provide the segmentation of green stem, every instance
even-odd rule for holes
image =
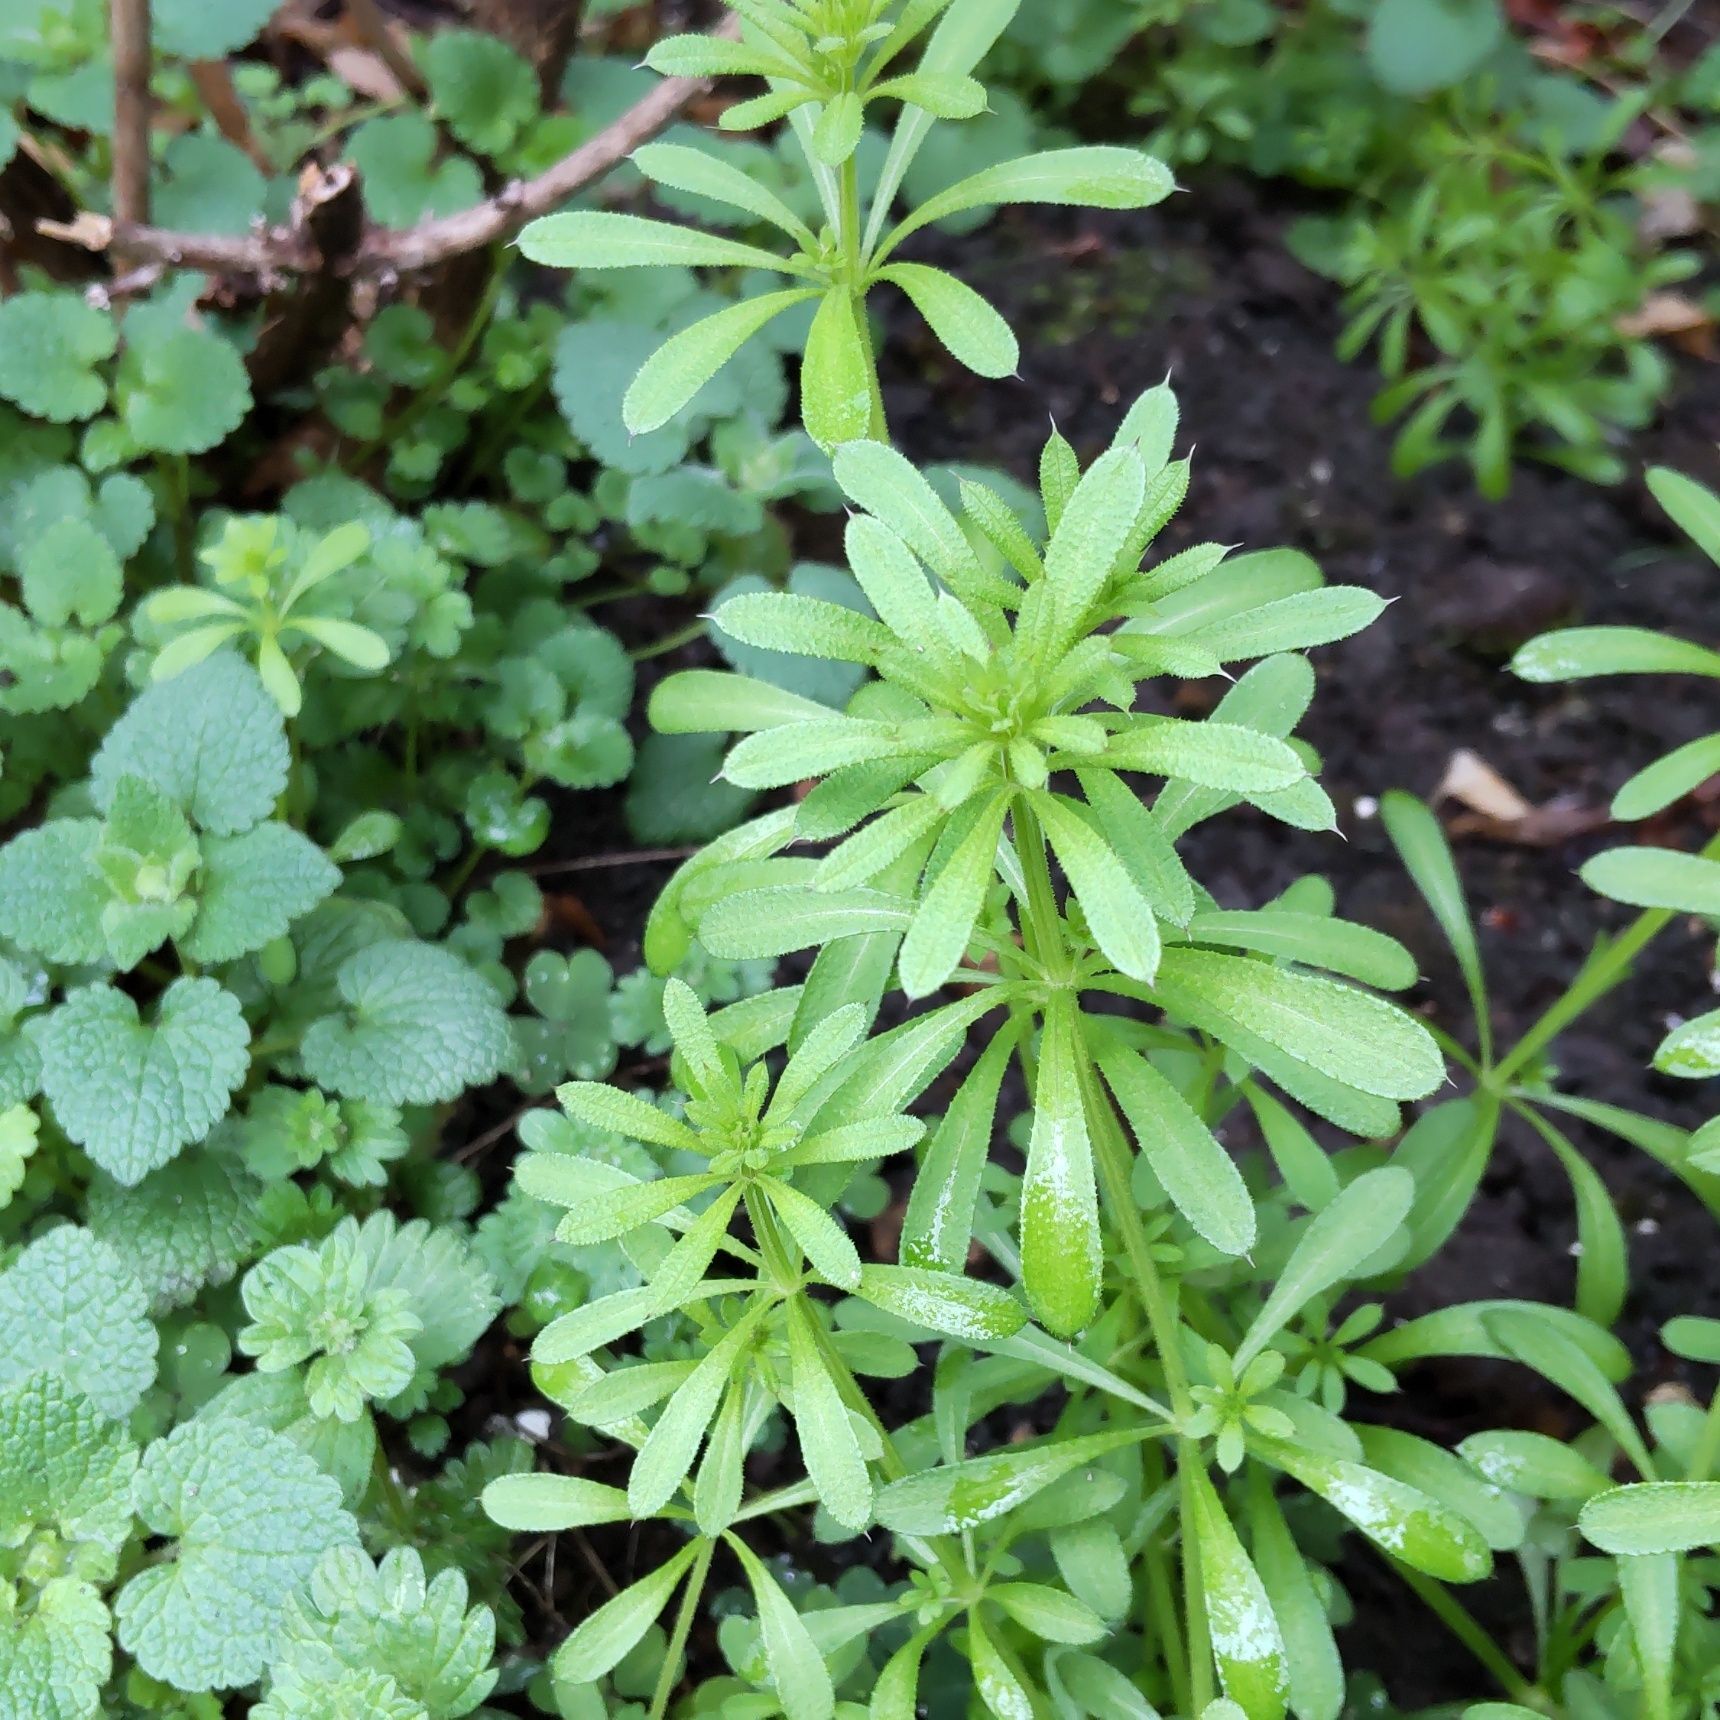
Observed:
[[[635,662],[645,661],[676,650],[705,636],[708,626],[702,618],[685,625],[649,645],[636,648],[629,652],[630,659]]]
[[[703,1539],[688,1577],[656,1685],[649,1714],[649,1720],[664,1720],[675,1689],[680,1680],[681,1667],[716,1544],[713,1540]]]
[[[1494,1068],[1489,1085],[1499,1092],[1562,1032],[1629,975],[1636,960],[1649,943],[1680,914],[1672,909],[1650,909],[1643,912],[1609,944],[1597,947],[1569,988],[1546,1010],[1505,1058]],[[1720,835],[1710,839],[1699,852],[1704,859],[1720,856]]]
[[[1387,1556],[1389,1564],[1447,1629],[1496,1680],[1511,1701],[1527,1707],[1537,1707],[1534,1688],[1463,1605],[1440,1583]]]
[[[1108,1219],[1120,1232],[1130,1264],[1134,1287],[1146,1314],[1175,1415],[1180,1423],[1193,1413],[1193,1403],[1177,1335],[1177,1314],[1152,1257],[1151,1245],[1132,1193],[1130,1149],[1083,1045],[1079,1078]],[[1043,833],[1032,808],[1019,796],[1011,815],[1027,894],[1022,913],[1023,939],[1030,956],[1053,984],[1071,964],[1063,945],[1064,921],[1057,907]],[[1215,1695],[1209,1622],[1193,1536],[1185,1532],[1181,1540],[1189,1714],[1200,1714]],[[1194,1519],[1193,1486],[1203,1467],[1196,1442],[1179,1435],[1176,1444],[1181,1516],[1185,1529]]]

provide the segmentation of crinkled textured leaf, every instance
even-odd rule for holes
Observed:
[[[82,964],[101,961],[107,953],[101,915],[110,895],[92,866],[92,858],[101,834],[101,824],[95,819],[59,819],[19,835],[0,849],[0,934],[53,962]]]
[[[356,1524],[341,1505],[339,1486],[288,1438],[239,1421],[192,1421],[148,1447],[137,1475],[136,1511],[152,1533],[173,1538],[172,1557],[135,1575],[120,1592],[115,1606],[120,1642],[148,1673],[189,1691],[238,1687],[256,1681],[268,1665],[286,1598],[306,1580],[327,1548],[357,1542]]]
[[[397,940],[371,945],[348,958],[339,969],[338,986],[343,1010],[314,1022],[304,1037],[301,1056],[315,1081],[341,1095],[398,1104],[426,1104],[452,1099],[466,1088],[491,1080],[511,1060],[512,1044],[504,1014],[491,987],[454,953],[428,944]]]
[[[92,792],[98,806],[105,809],[121,776],[134,775],[159,786],[205,831],[228,836],[251,827],[266,817],[286,784],[289,753],[282,716],[254,669],[233,653],[218,653],[192,668],[145,691],[110,730],[91,767]]]
[[[95,1587],[72,1576],[51,1578],[36,1596],[33,1611],[21,1618],[10,1611],[9,1597],[0,1602],[0,1720],[94,1720],[99,1710],[101,1688],[111,1673],[112,1653],[109,1611]]]
[[[103,407],[107,391],[95,368],[116,351],[117,339],[112,316],[86,304],[71,292],[26,292],[0,302],[0,394],[34,416],[60,422],[89,418]]]
[[[287,1668],[300,1675],[385,1668],[404,1696],[422,1705],[432,1720],[458,1720],[476,1707],[492,1689],[497,1675],[490,1665],[495,1645],[495,1622],[487,1607],[467,1607],[467,1584],[458,1571],[447,1568],[428,1581],[419,1552],[405,1548],[390,1550],[376,1566],[356,1547],[342,1545],[325,1552],[312,1575],[308,1590],[290,1597],[284,1611],[271,1681],[280,1680]]]
[[[41,1369],[56,1373],[103,1412],[116,1418],[128,1415],[155,1377],[157,1334],[148,1320],[145,1294],[112,1249],[84,1229],[64,1225],[32,1241],[0,1277],[0,1327],[8,1336],[0,1352],[0,1384],[9,1384]]]
[[[32,1025],[43,1066],[43,1087],[61,1127],[108,1173],[129,1187],[172,1158],[182,1147],[204,1138],[227,1111],[231,1097],[248,1072],[250,1033],[236,998],[211,978],[181,979],[168,986],[148,1024],[141,1022],[136,1002],[115,987],[97,984],[73,992],[62,1005]]]
[[[130,1189],[101,1174],[92,1180],[88,1195],[88,1221],[91,1231],[114,1250],[143,1287],[156,1315],[189,1302],[204,1287],[228,1282],[251,1247],[256,1236],[252,1208],[261,1186],[232,1155],[224,1152],[186,1152]]]
[[[202,846],[203,867],[199,882],[197,916],[188,935],[179,942],[184,952],[197,962],[220,963],[257,949],[285,934],[293,922],[334,891],[340,881],[340,872],[319,847],[288,825],[269,820],[237,835],[207,839]]]
[[[0,1392],[0,1539],[11,1545],[21,1533],[33,1527],[54,1529],[65,1543],[90,1546],[110,1556],[117,1554],[130,1531],[132,1478],[137,1466],[137,1449],[123,1426],[105,1415],[58,1376],[44,1371]]]

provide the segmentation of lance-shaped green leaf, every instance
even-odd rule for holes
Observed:
[[[896,1533],[916,1536],[960,1532],[1004,1515],[1064,1475],[1143,1437],[1135,1430],[1122,1430],[1055,1441],[1032,1447],[1017,1447],[908,1476],[880,1490],[875,1513],[879,1522]]]
[[[527,225],[519,237],[520,250],[532,261],[555,267],[594,269],[661,265],[760,268],[779,273],[811,274],[811,266],[797,259],[788,259],[761,248],[691,228],[631,215],[601,211],[574,211],[538,218]]]
[[[1014,589],[1005,582],[987,580],[961,527],[924,476],[898,451],[882,442],[863,439],[838,448],[832,466],[837,483],[852,501],[895,533],[958,596],[965,600],[976,592],[1002,590],[1006,596]]]
[[[934,757],[949,737],[950,726],[935,720],[895,724],[826,714],[822,719],[748,735],[729,752],[723,768],[723,778],[741,787],[756,789],[782,787],[850,765],[891,758]]]
[[[1163,826],[1135,792],[1110,770],[1089,769],[1076,771],[1086,805],[1070,803],[1112,846],[1155,911],[1174,925],[1186,926],[1195,909],[1194,886]]]
[[[1720,564],[1720,495],[1684,475],[1665,467],[1651,467],[1645,475],[1648,487],[1664,509],[1710,560]]]
[[[1645,1478],[1656,1478],[1655,1464],[1618,1394],[1597,1363],[1566,1331],[1537,1316],[1536,1311],[1506,1305],[1487,1313],[1483,1320],[1490,1334],[1510,1356],[1533,1369],[1571,1396],[1603,1426]]]
[[[1255,911],[1209,910],[1194,914],[1187,929],[1192,941],[1245,950],[1333,972],[1384,990],[1403,990],[1413,985],[1418,977],[1414,959],[1400,943],[1373,928],[1323,914],[1296,912],[1279,907]]]
[[[1213,1654],[1225,1695],[1240,1707],[1249,1720],[1281,1720],[1289,1690],[1289,1668],[1282,1635],[1264,1586],[1204,1470],[1190,1476],[1192,1516],[1184,1531],[1193,1535],[1208,1615]]]
[[[1623,1380],[1632,1369],[1630,1354],[1620,1341],[1574,1311],[1552,1305],[1500,1299],[1458,1304],[1381,1331],[1358,1352],[1393,1368],[1428,1356],[1460,1356],[1500,1360],[1515,1359],[1504,1339],[1520,1342],[1529,1325],[1551,1333],[1579,1351],[1607,1382]],[[1505,1326],[1496,1324],[1500,1314],[1512,1317]]]
[[[1045,553],[1045,575],[1056,595],[1060,620],[1060,644],[1069,644],[1083,633],[1088,612],[1119,562],[1141,506],[1147,476],[1140,454],[1132,445],[1112,449],[1100,457],[1078,481],[1063,510]]]
[[[924,201],[884,239],[879,251],[886,254],[917,229],[966,210],[1004,204],[1031,203],[1118,209],[1144,208],[1159,202],[1174,189],[1174,179],[1164,164],[1143,153],[1109,146],[1091,146],[1049,151],[998,163],[965,179]]]
[[[1097,1063],[1143,1153],[1166,1193],[1199,1235],[1227,1254],[1241,1255],[1253,1246],[1256,1233],[1255,1207],[1239,1170],[1208,1127],[1178,1091],[1145,1057],[1119,1046],[1101,1053]]]
[[[1309,1219],[1266,1300],[1235,1353],[1234,1365],[1241,1370],[1309,1300],[1351,1277],[1383,1243],[1408,1214],[1416,1193],[1413,1178],[1400,1168],[1386,1167],[1362,1173],[1324,1208]]]
[[[1686,743],[1629,778],[1617,791],[1609,809],[1614,820],[1631,821],[1652,817],[1693,791],[1712,776],[1720,772],[1720,734],[1711,734]]]
[[[1621,1556],[1639,1556],[1690,1551],[1720,1544],[1720,1482],[1653,1482],[1613,1488],[1587,1500],[1579,1516],[1579,1526],[1586,1537],[1604,1551]]]
[[[1525,1524],[1519,1506],[1460,1455],[1401,1429],[1370,1425],[1358,1428],[1364,1460],[1372,1468],[1418,1490],[1475,1527],[1495,1552],[1514,1550],[1524,1542]]]
[[[1689,673],[1720,676],[1720,653],[1679,639],[1644,629],[1624,627],[1584,627],[1552,631],[1528,642],[1517,652],[1509,667],[1522,678],[1535,682],[1552,683],[1603,675],[1642,673]]]
[[[1024,1286],[1036,1317],[1054,1335],[1070,1337],[1090,1321],[1098,1306],[1103,1255],[1092,1154],[1081,1084],[1074,1006],[1067,994],[1057,994],[1048,1008],[1033,1096],[1033,1121],[1022,1188],[1020,1225]]]
[[[786,1316],[795,1423],[805,1467],[827,1512],[852,1533],[861,1533],[872,1518],[873,1487],[847,1408],[822,1353],[812,1323],[814,1317],[798,1298],[789,1303]]]
[[[953,973],[967,951],[992,877],[997,848],[1008,807],[1008,798],[1000,792],[986,805],[978,806],[967,834],[958,842],[915,911],[899,953],[899,971],[903,989],[910,998],[924,997],[942,985]]]
[[[828,720],[831,708],[764,681],[724,671],[687,670],[668,677],[654,689],[647,714],[654,730],[668,734],[736,732],[751,733],[789,724]]]
[[[971,1343],[990,1344],[1009,1337],[1026,1326],[1026,1314],[1014,1297],[1000,1287],[947,1272],[908,1266],[866,1265],[855,1293],[863,1300],[917,1326]]]
[[[699,919],[699,938],[709,952],[721,959],[751,959],[775,955],[874,932],[901,932],[910,924],[911,905],[898,897],[863,887],[820,893],[786,886],[746,891],[718,901]]]
[[[1444,1062],[1432,1037],[1415,1018],[1382,1000],[1322,977],[1275,968],[1257,961],[1207,951],[1167,947],[1152,988],[1167,1009],[1182,1019],[1225,1040],[1233,1026],[1267,1041],[1320,1073],[1362,1092],[1391,1100],[1428,1096],[1444,1079]]]
[[[623,422],[630,435],[644,435],[665,425],[692,400],[699,390],[729,362],[744,344],[786,310],[818,296],[817,289],[808,287],[757,295],[701,319],[670,338],[651,355],[630,384],[622,403]]]
[[[828,449],[866,434],[872,423],[874,390],[877,386],[872,363],[859,324],[856,303],[844,287],[832,287],[823,294],[809,330],[801,370],[801,407],[806,430],[821,447]]]
[[[619,1489],[575,1476],[527,1473],[500,1476],[486,1485],[480,1499],[488,1516],[502,1527],[518,1532],[551,1532],[629,1520],[631,1513],[626,1494]]]
[[[1091,824],[1060,797],[1042,791],[1031,794],[1032,804],[1102,953],[1126,976],[1149,983],[1157,970],[1161,947],[1153,905],[1119,855]]]
[[[933,831],[949,814],[931,794],[918,794],[870,821],[839,844],[821,862],[813,884],[819,891],[836,891],[869,882]]]
[[[711,1348],[685,1385],[668,1402],[638,1454],[629,1477],[628,1498],[635,1517],[653,1516],[669,1502],[690,1470],[710,1422],[764,1313],[757,1307],[744,1316]]]
[[[1622,1556],[1617,1562],[1620,1586],[1644,1688],[1643,1711],[1654,1720],[1668,1720],[1672,1712],[1672,1687],[1681,1613],[1680,1561],[1670,1553]]]
[[[1583,865],[1580,875],[1591,890],[1632,906],[1720,916],[1720,860],[1661,848],[1610,848]]]
[[[1110,769],[1143,771],[1233,793],[1279,790],[1290,786],[1308,775],[1300,756],[1282,740],[1236,724],[1212,719],[1201,721],[1159,717],[1131,719],[1130,725],[1112,737],[1101,760]]]
[[[1248,1510],[1252,1559],[1278,1623],[1285,1650],[1289,1684],[1289,1705],[1298,1720],[1338,1720],[1344,1701],[1344,1671],[1324,1601],[1268,1483],[1250,1488]],[[1262,1470],[1257,1480],[1267,1481]]]
[[[688,1125],[642,1097],[601,1082],[570,1082],[557,1089],[557,1099],[568,1116],[595,1129],[616,1133],[629,1138],[675,1150],[699,1151],[699,1137]]]
[[[589,1614],[556,1652],[551,1662],[558,1678],[574,1684],[591,1683],[604,1676],[635,1647],[661,1613],[700,1552],[701,1542],[693,1541],[673,1555],[669,1560]]]
[[[1013,1029],[1006,1027],[995,1034],[951,1101],[926,1149],[909,1197],[901,1235],[900,1256],[904,1266],[958,1273],[967,1261],[980,1182],[990,1150],[1001,1083],[1017,1041]]]
[[[1381,801],[1381,815],[1386,831],[1418,890],[1431,909],[1455,957],[1468,992],[1485,1061],[1491,1057],[1491,1013],[1487,1005],[1485,979],[1475,931],[1450,846],[1434,813],[1422,802],[1401,791],[1391,791]]]
[[[882,268],[877,278],[901,287],[946,348],[965,367],[982,376],[997,378],[1014,375],[1019,363],[1019,347],[1010,326],[984,297],[946,271],[920,264],[898,263]]]
[[[741,1539],[732,1532],[723,1537],[742,1565],[759,1610],[759,1623],[771,1679],[788,1720],[831,1720],[836,1708],[830,1674],[805,1623],[774,1578]]]
[[[679,1239],[653,1273],[650,1284],[657,1314],[679,1307],[694,1293],[725,1237],[742,1192],[738,1184],[719,1193]]]
[[[618,1183],[569,1211],[557,1226],[557,1239],[576,1246],[587,1246],[625,1236],[643,1225],[655,1222],[680,1209],[684,1202],[715,1186],[721,1179],[704,1174]],[[557,1156],[550,1156],[549,1163],[553,1167]],[[523,1178],[522,1187],[531,1187]]]
[[[920,1668],[926,1650],[943,1628],[941,1621],[919,1631],[891,1656],[880,1673],[874,1686],[869,1708],[870,1720],[916,1720],[919,1712],[918,1689]]]
[[[1031,1720],[1035,1710],[1035,1701],[1015,1669],[992,1640],[978,1612],[968,1614],[968,1655],[972,1670],[974,1687],[984,1707],[995,1720]]]
[[[832,1214],[799,1190],[776,1179],[763,1179],[760,1185],[777,1214],[820,1276],[844,1291],[857,1289],[861,1279],[861,1264],[855,1246]]]
[[[844,605],[791,592],[755,592],[734,597],[725,602],[713,618],[723,633],[742,643],[766,649],[835,661],[872,665],[893,644],[888,630],[871,618]]]
[[[1492,1486],[1541,1499],[1586,1500],[1609,1488],[1608,1477],[1579,1453],[1558,1439],[1524,1430],[1496,1430],[1471,1435],[1459,1444],[1458,1453]]]
[[[1358,1463],[1285,1442],[1251,1434],[1249,1448],[1323,1498],[1372,1541],[1404,1563],[1448,1583],[1475,1581],[1489,1574],[1493,1562],[1485,1539],[1474,1525],[1418,1489]]]
[[[635,151],[630,160],[653,182],[684,192],[724,202],[783,230],[805,250],[816,250],[817,238],[789,206],[747,172],[707,151],[667,142],[654,142]]]

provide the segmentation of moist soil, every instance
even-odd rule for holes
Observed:
[[[1687,359],[1661,423],[1631,443],[1632,479],[1607,490],[1525,462],[1505,503],[1483,502],[1460,464],[1399,481],[1389,470],[1390,438],[1369,416],[1377,375],[1333,355],[1341,320],[1335,288],[1305,272],[1282,247],[1283,190],[1224,181],[1139,216],[1024,210],[948,246],[950,262],[1001,309],[1021,338],[1021,376],[987,383],[955,367],[912,315],[892,308],[884,388],[894,437],[913,459],[999,467],[1030,483],[1052,421],[1087,460],[1103,449],[1131,400],[1170,373],[1182,404],[1180,448],[1196,450],[1190,499],[1158,543],[1164,554],[1198,540],[1306,549],[1332,582],[1361,584],[1395,600],[1361,636],[1314,653],[1320,691],[1299,732],[1319,750],[1342,833],[1310,836],[1241,808],[1197,829],[1183,846],[1193,872],[1228,907],[1260,906],[1308,871],[1331,880],[1340,912],[1402,939],[1426,977],[1410,1004],[1466,1042],[1473,1031],[1462,985],[1429,914],[1398,865],[1376,811],[1393,787],[1435,797],[1457,752],[1471,752],[1536,810],[1503,824],[1448,798],[1440,802],[1477,921],[1500,1045],[1509,1045],[1563,989],[1595,939],[1630,916],[1586,891],[1575,869],[1603,845],[1645,839],[1693,848],[1720,824],[1720,796],[1697,795],[1649,827],[1609,828],[1605,810],[1616,786],[1644,763],[1716,725],[1711,684],[1677,677],[1534,688],[1506,672],[1510,652],[1546,627],[1576,622],[1657,625],[1713,645],[1713,569],[1677,538],[1639,480],[1643,465],[1670,463],[1711,484],[1720,476],[1720,394],[1710,365]],[[1539,1141],[1508,1124],[1477,1197],[1452,1242],[1392,1303],[1397,1317],[1487,1295],[1570,1301],[1575,1223],[1565,1176]],[[1649,1055],[1671,1022],[1711,1004],[1712,937],[1695,924],[1675,924],[1652,947],[1631,978],[1557,1043],[1560,1086],[1690,1127],[1704,1118],[1701,1089],[1648,1074]],[[1673,1313],[1720,1313],[1711,1218],[1649,1158],[1572,1119],[1571,1132],[1605,1180],[1630,1235],[1632,1287],[1620,1332],[1638,1359],[1632,1400],[1680,1375],[1656,1334]],[[1357,1603],[1345,1662],[1379,1672],[1394,1707],[1487,1697],[1488,1681],[1381,1565],[1354,1551],[1338,1573]],[[1422,1369],[1409,1392],[1363,1409],[1448,1444],[1479,1427],[1511,1424],[1574,1432],[1576,1411],[1511,1368],[1464,1362]],[[572,922],[599,929],[619,970],[634,962],[644,913],[672,865],[649,862],[544,877],[546,891],[577,896]],[[584,796],[559,819],[552,863],[629,847],[616,798]],[[484,1409],[505,1413],[534,1401],[517,1344],[473,1367]],[[1519,1584],[1508,1575],[1465,1597],[1502,1639],[1530,1652]],[[565,1621],[603,1598],[581,1571],[558,1583],[555,1611]],[[1199,716],[1223,693],[1219,681],[1173,687],[1164,708]],[[599,1550],[622,1582],[633,1550],[624,1538]],[[828,553],[828,526],[815,522],[807,553]],[[620,616],[648,639],[661,615]]]

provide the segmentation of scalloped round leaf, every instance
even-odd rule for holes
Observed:
[[[151,23],[156,52],[190,60],[220,59],[237,52],[255,39],[280,4],[280,0],[153,0]]]
[[[91,766],[91,794],[99,808],[107,808],[120,777],[132,775],[159,786],[203,830],[226,836],[249,828],[267,817],[288,780],[289,752],[282,715],[253,668],[231,652],[219,652],[173,678],[153,685],[137,698],[107,735]]]
[[[112,317],[84,303],[76,294],[65,292],[24,292],[0,302],[0,395],[36,417],[60,423],[90,418],[106,404],[107,388],[96,368],[116,351],[117,337]]]
[[[158,1337],[148,1318],[145,1294],[113,1249],[82,1228],[64,1226],[44,1233],[26,1247],[0,1277],[0,1327],[9,1335],[0,1355],[0,1384],[8,1384],[44,1369],[60,1377],[104,1413],[119,1419],[129,1415],[155,1378]]]
[[[340,1487],[293,1440],[251,1423],[230,1419],[185,1423],[146,1449],[134,1489],[137,1513],[151,1533],[172,1539],[171,1556],[137,1574],[121,1589],[115,1607],[120,1642],[145,1671],[186,1691],[232,1688],[256,1682],[268,1664],[287,1597],[304,1583],[329,1547],[357,1542],[356,1523],[341,1503]]]
[[[496,993],[481,976],[450,950],[409,940],[388,940],[360,950],[341,964],[337,982],[342,1008],[310,1025],[300,1049],[307,1072],[321,1085],[345,1097],[369,1099],[392,1104],[430,1104],[452,1099],[468,1087],[491,1081],[513,1056],[512,1039]]]
[[[202,977],[176,979],[161,997],[149,1024],[141,1021],[136,1001],[112,985],[97,984],[72,992],[59,1007],[32,1024],[43,1067],[42,1084],[59,1126],[105,1171],[129,1187],[174,1157],[184,1146],[203,1139],[226,1112],[249,1068],[250,1032],[237,999],[214,980]]]
[[[152,324],[127,343],[115,376],[115,404],[127,432],[140,450],[184,454],[204,452],[220,443],[243,421],[253,401],[243,362],[232,344],[205,329],[180,327],[164,331]]]

